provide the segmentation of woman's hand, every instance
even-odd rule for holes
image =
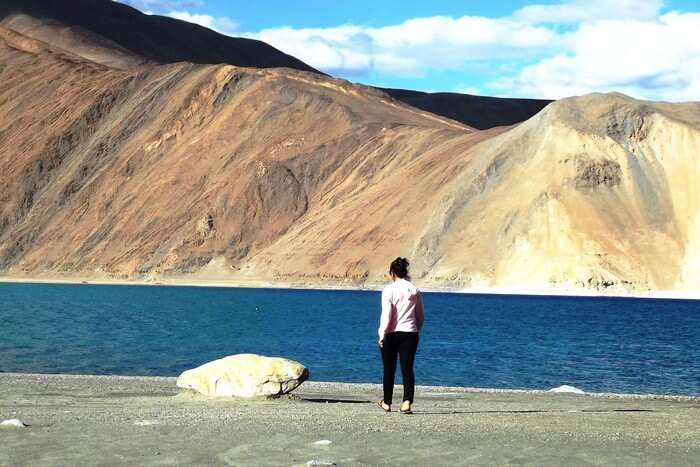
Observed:
[[[383,348],[384,343],[384,339],[380,339],[378,342],[379,347],[382,348]]]

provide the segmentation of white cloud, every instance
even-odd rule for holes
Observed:
[[[518,21],[538,24],[547,23],[574,24],[589,21],[604,19],[649,20],[657,18],[664,4],[663,0],[571,0],[553,4],[538,4],[526,6],[514,12],[513,18]]]
[[[225,17],[215,17],[204,14],[193,14],[186,11],[171,11],[166,14],[166,16],[196,24],[197,24],[224,34],[231,34],[235,33],[239,26],[237,22]]]
[[[203,0],[117,0],[120,2],[141,10],[145,14],[151,15],[155,14],[167,16],[203,26],[221,33],[231,35],[237,32],[239,25],[236,21],[226,17],[215,17],[207,14],[191,13],[189,10],[193,8],[200,8],[204,6]]]
[[[319,29],[295,29],[287,27],[268,29],[252,34],[246,34],[247,37],[261,40],[281,50],[298,58],[314,67],[333,74],[352,75],[362,75],[375,68],[375,57],[371,54],[372,45],[367,37],[363,36],[362,28],[355,26],[340,26],[335,28]]]
[[[466,62],[482,60],[494,60],[521,57],[525,55],[540,55],[555,45],[553,40],[557,34],[547,28],[508,20],[466,16],[458,18],[435,17],[413,19],[397,25],[376,28],[363,26],[347,25],[329,28],[315,28],[295,29],[287,27],[267,29],[246,35],[266,42],[326,72],[348,75],[361,75],[372,71],[412,76],[420,75],[429,70],[460,69]]]
[[[569,0],[551,4],[534,4],[515,11],[508,17],[492,18],[467,16],[456,18],[442,16],[412,19],[399,24],[382,27],[370,27],[354,25],[312,29],[274,28],[247,35],[267,42],[323,71],[348,77],[375,74],[398,77],[420,77],[429,73],[446,71],[471,73],[477,64],[489,63],[492,79],[481,89],[490,89],[492,93],[522,97],[555,98],[598,91],[618,91],[644,98],[675,100],[700,99],[700,14],[672,12],[663,14],[663,0]]]
[[[516,75],[502,78],[491,83],[491,88],[520,95],[555,98],[598,91],[621,91],[636,97],[675,100],[700,99],[700,34],[700,14],[682,14],[673,12],[663,15],[652,21],[626,20],[605,20],[582,24],[578,30],[568,35],[566,52],[549,57],[524,68]]]
[[[200,0],[117,0],[120,2],[131,6],[145,12],[161,14],[170,11],[180,11],[188,9],[201,7],[204,3]]]
[[[453,92],[464,94],[473,95],[483,95],[483,91],[478,87],[466,86],[468,87],[457,87]]]
[[[664,12],[664,0],[560,0],[552,3],[532,4],[501,18],[466,16],[456,18],[443,16],[410,19],[399,24],[377,27],[350,24],[324,28],[303,28],[279,27],[237,34],[264,41],[322,71],[359,80],[370,75],[394,78],[420,77],[443,72],[471,74],[468,82],[474,83],[473,74],[484,77],[479,92],[520,97],[556,98],[597,91],[618,91],[645,98],[673,100],[700,100],[700,13]],[[229,34],[237,33],[238,25],[230,19],[192,13],[183,5],[203,3],[199,0],[123,0],[129,4],[138,5]],[[175,4],[182,7],[165,9]]]

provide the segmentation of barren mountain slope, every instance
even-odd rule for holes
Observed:
[[[696,290],[700,285],[700,153],[700,132],[697,124],[700,104],[651,104],[612,94],[567,99],[553,104],[531,120],[500,134],[478,133],[463,137],[453,136],[432,142],[414,162],[383,174],[382,182],[368,186],[356,200],[331,191],[328,198],[342,200],[316,218],[301,218],[295,228],[247,263],[253,275],[296,277],[317,269],[343,278],[349,265],[379,280],[387,259],[402,253],[414,259],[417,275],[426,283],[471,287],[515,287],[527,290],[592,288],[635,291],[683,289]],[[311,256],[302,246],[314,244]]]
[[[471,275],[476,271],[491,284],[529,287],[549,283],[601,287],[614,286],[641,291],[679,289],[697,290],[700,285],[700,257],[698,253],[700,202],[700,133],[697,121],[700,111],[699,104],[670,105],[641,102],[616,94],[594,95],[558,101],[527,122],[475,149],[485,158],[492,157],[493,180],[483,193],[470,201],[444,240],[439,267],[441,274]]]
[[[150,273],[195,271],[220,254],[234,267],[290,229],[300,217],[317,215],[323,195],[337,186],[352,191],[381,178],[382,168],[397,161],[407,162],[421,154],[421,146],[446,135],[470,135],[474,130],[389,100],[376,91],[313,74],[286,70],[253,70],[226,66],[168,65],[132,73],[112,70],[7,31],[1,34],[0,107],[5,118],[0,127],[0,172],[3,176],[0,203],[0,266],[12,273],[75,272],[133,278]]]
[[[48,43],[93,61],[124,70],[148,64],[166,64],[184,61],[203,64],[229,64],[239,66],[260,68],[283,67],[320,73],[301,61],[259,41],[226,36],[194,24],[167,17],[146,14],[113,0],[0,0],[0,26]],[[512,124],[523,121],[541,110],[550,101],[533,99],[515,99],[473,96],[454,93],[427,93],[404,90],[378,88],[396,99],[424,110],[453,119],[479,129]]]
[[[0,270],[12,276],[152,279],[170,277],[227,280],[269,280],[311,284],[372,284],[383,280],[387,263],[400,253],[413,259],[413,273],[422,285],[558,287],[619,287],[630,290],[697,288],[700,284],[699,106],[643,103],[620,95],[594,95],[559,101],[518,127],[477,131],[390,100],[373,90],[307,72],[177,64],[130,72],[116,71],[14,33],[0,30],[0,193]]]

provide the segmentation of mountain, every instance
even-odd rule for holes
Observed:
[[[15,32],[0,28],[0,234],[0,272],[13,277],[66,277],[95,279],[257,281],[311,285],[370,285],[384,282],[388,263],[398,255],[411,257],[413,275],[422,287],[525,287],[527,291],[603,289],[630,292],[695,289],[700,285],[700,103],[669,104],[638,101],[619,94],[597,94],[556,101],[522,124],[480,131],[401,103],[376,90],[315,73],[283,68],[263,69],[182,63],[119,70]]]
[[[287,67],[305,71],[319,72],[297,59],[284,53],[261,41],[226,36],[198,25],[163,16],[145,14],[127,5],[111,0],[0,0],[0,26],[45,42],[97,62],[122,69],[149,63],[172,63],[184,61],[201,64],[231,64],[239,66],[261,68]]]
[[[124,70],[149,64],[168,64],[185,61],[200,64],[228,64],[245,67],[262,68],[284,67],[323,74],[308,65],[260,41],[226,36],[197,25],[167,17],[145,14],[124,4],[109,0],[0,0],[0,26],[53,45],[93,61]],[[459,121],[475,128],[484,129],[496,126],[509,125],[523,121],[535,114],[550,102],[545,100],[497,98],[448,93],[426,93],[403,90],[378,88],[394,98],[424,110]]]

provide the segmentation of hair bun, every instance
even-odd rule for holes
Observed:
[[[409,263],[408,259],[402,257],[398,257],[390,264],[390,273],[394,274],[398,277],[407,279],[409,278],[408,271]]]

